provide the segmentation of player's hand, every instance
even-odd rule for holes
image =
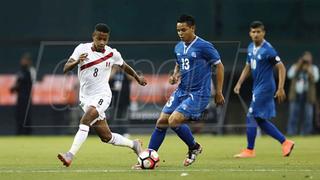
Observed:
[[[234,93],[236,94],[240,94],[241,85],[237,83],[235,87],[234,88]]]
[[[79,63],[83,63],[84,60],[87,59],[88,53],[84,53],[80,55],[79,60],[78,58]]]
[[[224,96],[223,96],[222,92],[218,92],[217,94],[216,92],[215,99],[215,103],[218,105],[223,105],[225,102]]]
[[[136,80],[137,80],[138,83],[142,86],[146,86],[147,84],[146,79],[145,81],[144,77],[139,75]]]
[[[274,98],[277,98],[278,103],[282,103],[286,98],[286,96],[285,92],[283,88],[277,90],[275,95]]]
[[[169,82],[172,86],[173,85],[177,83],[179,78],[177,76],[171,75],[169,78]]]

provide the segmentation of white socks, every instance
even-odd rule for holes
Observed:
[[[89,126],[83,124],[79,124],[79,129],[74,138],[73,144],[72,145],[69,151],[71,153],[74,155],[77,153],[81,146],[85,141],[87,138],[89,131]],[[119,146],[133,148],[133,141],[129,139],[124,137],[121,135],[116,133],[112,133],[112,137],[110,141],[107,143],[117,146]]]
[[[70,152],[74,155],[77,153],[81,146],[85,141],[88,135],[89,130],[89,126],[82,124],[80,124],[79,127],[79,129],[74,138],[73,144],[72,145],[69,151]]]
[[[133,141],[129,139],[124,137],[121,135],[117,133],[112,133],[112,137],[110,141],[107,143],[117,146],[119,146],[133,148]]]

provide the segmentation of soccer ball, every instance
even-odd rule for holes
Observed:
[[[139,164],[142,169],[154,169],[157,165],[159,161],[159,156],[157,152],[155,150],[151,149],[147,149],[145,150],[139,154],[138,159]]]

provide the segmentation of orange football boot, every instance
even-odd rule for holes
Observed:
[[[286,157],[290,156],[291,153],[294,147],[295,143],[293,141],[289,140],[285,140],[282,144],[282,153],[284,157]]]
[[[247,149],[245,149],[239,154],[234,155],[235,158],[254,158],[256,156],[255,151],[256,150]]]

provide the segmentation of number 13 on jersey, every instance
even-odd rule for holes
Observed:
[[[187,58],[183,58],[181,59],[182,65],[181,69],[182,68],[184,70],[188,70],[190,68],[189,59]]]

